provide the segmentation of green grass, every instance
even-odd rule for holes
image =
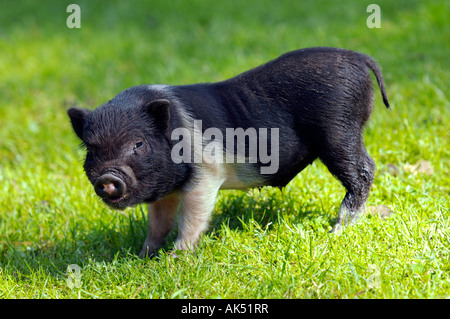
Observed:
[[[69,29],[65,26],[69,1],[20,1],[14,4],[3,0],[0,7],[0,298],[450,298],[449,137],[449,49],[448,1],[378,1],[382,11],[381,29],[368,29],[366,7],[371,2],[341,1],[195,1],[107,2],[78,0],[82,13],[82,29]],[[230,191],[220,193],[209,231],[203,236],[195,255],[186,253],[175,259],[163,253],[156,259],[139,260],[137,256],[146,235],[146,206],[139,206],[120,212],[110,210],[97,199],[82,169],[83,152],[66,116],[66,110],[73,105],[94,108],[129,86],[147,83],[182,84],[222,80],[265,62],[287,51],[310,46],[337,46],[371,54],[382,66],[392,110],[386,111],[377,90],[373,116],[365,134],[367,148],[378,168],[368,205],[387,205],[393,212],[386,220],[370,213],[359,223],[338,235],[329,233],[345,191],[320,162],[316,162],[295,178],[282,193],[277,189],[268,188],[246,192]],[[70,289],[67,283],[67,268],[71,263],[81,267],[81,287]],[[433,172],[408,168],[419,161],[427,161]],[[168,251],[176,235],[174,230],[164,248]],[[378,274],[373,285],[373,268]]]

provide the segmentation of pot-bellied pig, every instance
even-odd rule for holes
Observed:
[[[243,189],[268,185],[283,187],[318,157],[343,185],[347,191],[339,210],[337,221],[333,230],[337,230],[356,221],[364,209],[374,177],[375,163],[365,150],[362,136],[363,128],[371,113],[373,104],[371,70],[375,74],[385,106],[389,105],[380,68],[372,58],[363,54],[343,49],[319,47],[299,50],[287,53],[274,60],[222,82],[175,86],[167,85],[140,85],[125,90],[93,111],[72,107],[68,112],[74,130],[87,149],[84,169],[97,194],[111,207],[121,209],[141,203],[149,203],[149,232],[140,254],[141,257],[153,255],[162,245],[164,238],[171,229],[178,213],[178,236],[174,249],[193,249],[203,231],[207,229],[209,219],[214,207],[217,194],[220,189]]]

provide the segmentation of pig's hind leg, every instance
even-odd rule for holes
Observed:
[[[368,154],[363,143],[360,131],[355,130],[349,135],[344,134],[345,138],[337,139],[335,134],[332,145],[329,140],[323,145],[327,145],[319,157],[329,170],[343,185],[347,191],[344,199],[340,207],[337,220],[332,231],[335,232],[348,225],[355,223],[364,212],[370,189],[374,179],[375,164],[372,158]]]

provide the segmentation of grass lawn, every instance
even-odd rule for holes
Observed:
[[[381,29],[369,29],[366,24],[368,1],[271,1],[267,0],[225,1],[43,1],[0,1],[0,298],[450,298],[450,223],[449,212],[450,176],[450,134],[449,74],[450,64],[449,1],[377,1],[381,9]],[[72,106],[94,108],[127,87],[148,83],[183,84],[223,80],[292,50],[311,46],[333,46],[356,50],[373,56],[382,66],[392,111],[385,110],[377,87],[373,115],[365,133],[366,146],[378,167],[368,206],[386,205],[393,212],[387,217],[369,213],[357,224],[337,235],[330,232],[345,190],[319,160],[302,172],[282,191],[270,188],[245,192],[225,191],[220,193],[208,232],[202,237],[196,254],[183,253],[176,260],[163,251],[158,258],[141,260],[137,256],[146,235],[146,206],[142,205],[119,212],[110,209],[97,198],[82,169],[83,154],[65,111]],[[70,29],[66,27],[67,7],[72,2],[81,6],[81,29]],[[68,265],[79,265],[80,282],[75,282],[67,273]],[[177,234],[175,229],[164,247],[168,252]]]

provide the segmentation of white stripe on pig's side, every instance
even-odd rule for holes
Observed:
[[[194,163],[194,176],[181,191],[181,199],[180,212],[178,222],[178,237],[175,243],[175,249],[179,249],[184,250],[189,249],[193,250],[201,234],[207,229],[211,214],[214,208],[218,191],[226,179],[221,171],[221,164],[215,163],[209,164],[203,162],[199,163]],[[201,143],[201,132],[196,128],[194,128],[194,120],[183,107],[181,103],[177,103],[179,113],[181,117],[182,125],[190,131],[191,141],[191,149],[192,159],[199,158],[202,154],[203,145]]]
[[[210,218],[215,205],[218,192],[221,189],[243,189],[254,186],[263,186],[263,178],[258,174],[258,170],[250,164],[232,163],[218,163],[211,159],[204,160],[203,155],[205,144],[209,141],[203,141],[201,128],[194,126],[194,118],[183,108],[183,104],[171,94],[170,87],[162,86],[158,86],[158,90],[164,90],[173,102],[177,102],[171,105],[176,106],[183,127],[189,130],[191,138],[191,148],[192,160],[194,167],[194,177],[185,185],[181,191],[181,200],[179,217],[178,222],[178,237],[175,243],[175,249],[189,249],[193,250],[201,234],[207,230]],[[220,146],[219,150],[223,152],[223,159],[226,156],[224,148]],[[196,158],[202,158],[202,162],[195,162]],[[239,176],[235,170],[239,169]]]

